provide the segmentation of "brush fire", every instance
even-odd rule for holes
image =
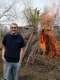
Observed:
[[[43,54],[50,55],[48,56],[53,57],[57,58],[59,53],[58,50],[57,41],[54,37],[53,34],[52,25],[54,24],[54,20],[56,17],[56,13],[58,10],[58,9],[55,5],[55,4],[51,7],[53,8],[49,8],[51,9],[45,11],[45,12],[40,15],[40,21],[41,29],[39,33],[39,39],[38,43],[41,48],[42,48]]]

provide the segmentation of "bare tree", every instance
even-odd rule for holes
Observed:
[[[1,37],[1,35],[5,34],[7,32],[7,25],[9,25],[13,21],[17,20],[19,18],[18,12],[21,12],[19,11],[19,6],[22,6],[20,5],[20,0],[10,0],[11,1],[7,0],[7,1],[2,1],[2,2],[0,2],[0,37]],[[18,5],[19,4],[19,6]],[[17,7],[18,6],[18,7]],[[3,30],[4,29],[4,30]]]
[[[4,27],[1,23],[0,25],[0,38],[2,38],[4,31]]]
[[[18,2],[19,4],[19,0],[13,0],[10,2],[6,2],[0,5],[1,12],[0,13],[0,23],[3,22],[1,23],[5,22],[9,22],[17,19],[18,17],[17,4]],[[20,4],[20,6],[21,6],[21,5]]]

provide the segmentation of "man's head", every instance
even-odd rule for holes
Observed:
[[[16,23],[12,23],[10,26],[10,28],[11,34],[15,35],[16,34],[18,29],[18,25]]]

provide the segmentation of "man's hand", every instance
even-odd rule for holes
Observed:
[[[6,61],[6,60],[3,56],[2,59],[5,63]]]
[[[20,64],[21,63],[23,62],[19,60]]]
[[[23,48],[21,48],[20,54],[20,58],[19,62],[22,63],[24,55],[23,50]]]
[[[6,59],[4,57],[5,52],[6,48],[7,47],[3,46],[2,51],[2,59],[5,63],[6,61]]]

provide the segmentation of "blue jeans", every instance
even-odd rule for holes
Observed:
[[[18,75],[21,67],[21,63],[20,62],[14,63],[6,62],[5,61],[4,66],[3,70],[4,68],[3,75],[3,79],[1,80],[18,80]]]

